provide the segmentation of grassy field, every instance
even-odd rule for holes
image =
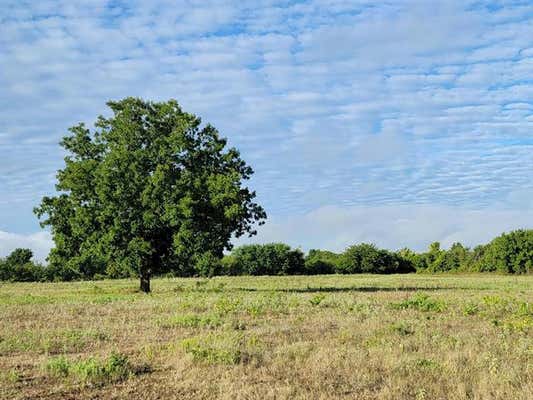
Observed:
[[[458,275],[334,276],[307,277],[225,277],[210,279],[159,279],[153,281],[153,294],[147,295],[136,292],[137,282],[128,280],[46,284],[0,284],[0,398],[7,399],[327,399],[336,398],[369,399],[533,399],[533,276]]]

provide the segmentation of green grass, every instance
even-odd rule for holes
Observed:
[[[218,327],[223,324],[223,319],[216,315],[208,315],[188,314],[183,315],[176,315],[161,321],[160,325],[163,327],[168,328],[182,327],[187,328],[199,328],[199,327],[212,329]]]
[[[357,398],[366,399],[533,399],[533,276],[440,274],[436,275],[348,275],[276,277],[219,277],[211,279],[155,279],[152,294],[138,293],[136,280],[60,283],[0,283],[0,399],[83,398],[269,399]]]
[[[50,376],[64,379],[69,378],[73,379],[75,383],[86,385],[100,385],[124,380],[133,375],[135,371],[129,361],[127,356],[123,354],[112,352],[106,359],[100,359],[92,357],[79,360],[71,360],[64,356],[57,357],[48,359],[44,365],[44,369]]]
[[[426,311],[441,312],[446,309],[446,305],[445,301],[432,299],[429,295],[419,292],[421,293],[416,293],[411,297],[401,302],[397,303],[392,303],[391,306],[396,309],[415,309],[421,311]]]

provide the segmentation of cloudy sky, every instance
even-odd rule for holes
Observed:
[[[307,249],[315,247],[339,250],[354,242],[368,241],[392,249],[408,246],[421,250],[436,239],[446,245],[459,240],[473,246],[506,230],[533,226],[533,9],[532,1],[408,0],[404,1],[326,0],[292,1],[267,0],[235,1],[0,0],[0,257],[16,246],[32,247],[42,260],[51,245],[49,233],[41,231],[32,210],[43,195],[54,193],[55,171],[62,166],[63,153],[57,143],[69,127],[81,121],[92,124],[98,114],[107,114],[105,101],[132,95],[154,100],[177,99],[186,111],[195,113],[218,128],[257,171],[251,183],[270,218],[254,241],[282,241]]]

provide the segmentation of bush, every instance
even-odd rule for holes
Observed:
[[[430,247],[430,252],[427,254],[430,255],[430,262],[428,266],[428,272],[439,272],[456,271],[462,269],[468,262],[470,255],[468,248],[466,248],[460,243],[454,243],[449,250],[441,250],[437,241],[433,245],[435,249]]]
[[[243,340],[240,335],[226,336],[219,334],[203,337],[193,337],[186,339],[181,342],[181,346],[186,353],[191,355],[193,360],[199,362],[205,362],[209,364],[237,364],[244,360],[245,353],[243,344]]]
[[[31,261],[33,254],[30,249],[17,248],[10,253],[5,259],[0,259],[0,280],[5,281],[17,281],[21,282],[40,281],[45,279],[45,271],[42,266]]]
[[[222,269],[221,259],[210,252],[205,252],[194,258],[195,268],[196,271],[199,276],[210,277],[217,275],[221,275]]]
[[[305,273],[305,265],[303,253],[297,249],[291,249],[288,245],[280,243],[273,243],[269,244],[261,245],[256,244],[252,245],[245,245],[237,248],[223,261],[224,269],[232,275],[286,275],[301,274]]]
[[[396,254],[386,250],[378,249],[374,244],[362,244],[350,246],[342,255],[337,271],[341,273],[374,273],[385,274],[411,272],[415,270],[412,266]]]
[[[79,383],[86,384],[102,384],[124,380],[135,372],[126,355],[114,352],[105,359],[100,359],[90,358],[76,361],[72,361],[63,356],[61,356],[48,360],[44,367],[48,374],[55,377],[70,378]]]
[[[403,248],[395,253],[396,257],[398,258],[400,265],[400,270],[403,272],[417,272],[425,270],[427,267],[424,256],[413,251],[407,248]]]
[[[330,274],[334,273],[338,270],[341,257],[339,254],[327,251],[311,249],[305,259],[305,273],[310,275],[319,274]]]
[[[437,300],[430,298],[427,294],[418,292],[410,298],[403,301],[399,303],[395,303],[391,304],[392,308],[399,309],[415,309],[421,311],[426,311],[441,312],[446,309],[446,305],[443,301]]]
[[[236,276],[241,274],[242,272],[238,269],[240,268],[236,258],[232,255],[230,254],[224,256],[221,261],[221,274],[223,275]]]
[[[516,273],[520,274],[533,272],[533,230],[518,230],[505,234],[505,233],[498,237],[488,244],[484,250],[483,254],[477,264],[478,271],[495,271],[509,273]]]

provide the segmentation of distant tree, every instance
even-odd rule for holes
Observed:
[[[307,274],[328,274],[335,273],[339,267],[341,259],[341,255],[330,251],[314,249],[311,249],[305,259],[305,270]]]
[[[449,250],[444,250],[440,249],[440,244],[438,247],[436,241],[432,246],[427,254],[429,259],[428,265],[428,270],[431,272],[437,272],[456,271],[460,269],[465,268],[469,259],[469,250],[460,243],[453,243]]]
[[[0,259],[0,281],[16,281],[20,282],[39,281],[45,279],[45,272],[43,267],[37,264],[32,261],[33,253],[30,249],[21,248],[17,248],[10,253],[5,259]]]
[[[33,253],[31,249],[23,248],[16,248],[7,256],[6,261],[8,263],[12,265],[21,265],[29,263],[33,257]]]
[[[424,256],[413,251],[407,248],[404,248],[396,252],[396,256],[400,259],[400,270],[403,272],[409,272],[422,271],[426,269],[427,267]]]
[[[225,249],[231,249],[230,237],[256,233],[253,227],[256,222],[262,223],[266,216],[263,208],[254,202],[255,193],[242,185],[243,181],[249,179],[253,172],[234,148],[226,148],[226,139],[220,137],[216,129],[209,125],[202,127],[200,118],[183,111],[176,101],[154,103],[135,98],[107,103],[112,112],[111,118],[99,117],[92,132],[82,124],[70,128],[71,134],[63,139],[61,144],[68,153],[64,168],[58,172],[57,197],[45,197],[35,211],[42,220],[42,226],[50,226],[55,244],[48,259],[52,269],[69,272],[74,271],[82,278],[106,273],[114,277],[135,275],[140,277],[140,289],[145,292],[150,291],[150,279],[152,274],[173,271],[181,275],[210,274],[210,263],[218,263]]]
[[[235,248],[225,262],[227,270],[233,275],[288,275],[301,274],[305,273],[304,257],[302,252],[298,249],[291,249],[291,247],[282,243],[261,244],[246,245]]]
[[[488,245],[478,245],[472,249],[469,253],[468,259],[464,269],[470,271],[478,271],[478,272],[482,271],[482,262]]]
[[[459,270],[466,267],[467,263],[469,259],[469,249],[458,242],[452,244],[452,245],[448,251],[447,250],[444,259],[444,271],[450,271]]]
[[[533,272],[533,230],[517,230],[509,233],[504,233],[490,242],[484,249],[483,254],[478,264],[480,271],[495,271],[520,274]]]
[[[444,254],[444,252],[441,248],[440,242],[434,242],[430,244],[428,251],[425,255],[427,268],[431,270],[434,270],[439,263],[442,262],[442,258]]]
[[[410,272],[414,270],[410,265],[401,262],[403,260],[394,253],[382,249],[378,249],[375,245],[363,243],[348,247],[342,255],[339,265],[338,272],[343,273],[377,273],[386,274],[391,273]]]

